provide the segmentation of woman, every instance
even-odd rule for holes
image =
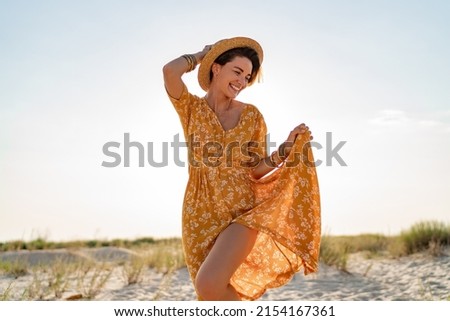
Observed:
[[[302,124],[293,129],[280,149],[267,156],[265,138],[267,131],[263,116],[255,106],[235,100],[238,94],[257,79],[263,57],[262,47],[254,40],[243,36],[222,40],[192,55],[184,55],[166,64],[163,69],[166,90],[180,118],[189,148],[189,178],[183,205],[182,236],[187,266],[200,300],[256,300],[269,288],[280,286],[288,282],[302,267],[305,273],[316,272],[320,239],[320,210],[319,193],[315,169],[311,162],[312,158],[309,142],[311,135],[308,127]],[[198,74],[199,84],[207,92],[203,98],[190,94],[182,80],[182,74],[194,70],[199,62],[200,66]]]

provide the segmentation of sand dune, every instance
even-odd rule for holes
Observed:
[[[260,299],[289,301],[296,300],[448,300],[450,296],[450,250],[446,249],[444,256],[435,257],[422,253],[396,259],[380,258],[366,259],[362,252],[350,255],[347,273],[321,264],[319,273],[305,277],[300,272],[284,287],[270,290]],[[152,269],[144,270],[140,283],[128,285],[124,277],[123,263],[136,255],[133,251],[110,247],[97,249],[62,250],[7,252],[0,254],[0,261],[13,261],[22,260],[35,267],[62,260],[66,262],[94,261],[107,263],[103,275],[107,274],[105,281],[88,300],[196,300],[195,293],[186,269],[177,270],[171,273],[162,273]],[[7,300],[24,300],[26,291],[38,282],[43,288],[50,279],[50,270],[42,267],[17,278],[7,274],[0,274],[0,296]],[[62,292],[56,294],[51,291],[41,291],[42,299],[52,300],[77,299],[86,299],[86,293],[80,292],[80,286],[89,287],[94,280],[88,276],[81,282],[74,276],[70,276]]]

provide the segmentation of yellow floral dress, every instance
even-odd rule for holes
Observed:
[[[249,175],[252,168],[249,164],[254,154],[265,158],[267,152],[265,138],[267,130],[263,116],[255,106],[248,104],[244,107],[238,125],[232,129],[224,130],[217,117],[204,99],[190,94],[185,86],[180,99],[170,98],[179,116],[188,145],[189,176],[183,204],[182,223],[182,240],[187,266],[192,280],[194,280],[199,269],[220,233],[232,223],[238,223],[259,231],[255,245],[247,258],[234,274],[230,282],[243,300],[254,300],[262,296],[267,289],[277,287],[287,283],[302,267],[305,274],[317,271],[321,231],[320,222],[320,204],[318,183],[310,146],[305,136],[299,135],[284,165],[259,180],[254,179]],[[248,144],[248,142],[259,142],[258,146]],[[251,146],[246,150],[241,146]]]

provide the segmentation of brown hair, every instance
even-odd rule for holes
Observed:
[[[247,58],[251,61],[252,65],[252,69],[251,76],[249,80],[249,84],[253,83],[258,74],[260,67],[260,61],[257,52],[251,48],[247,47],[240,47],[238,48],[234,48],[226,51],[219,56],[214,62],[222,66],[234,59],[236,57],[243,57]],[[210,72],[210,82],[213,77],[212,69]]]

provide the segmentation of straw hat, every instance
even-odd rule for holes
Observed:
[[[231,49],[243,47],[247,47],[251,48],[257,52],[259,60],[261,65],[263,58],[263,52],[262,48],[259,43],[254,40],[250,38],[244,37],[233,37],[235,38],[225,39],[221,40],[214,44],[204,57],[201,62],[198,73],[198,80],[200,85],[203,90],[207,91],[209,87],[210,83],[210,72],[212,65],[217,58],[223,53]]]

